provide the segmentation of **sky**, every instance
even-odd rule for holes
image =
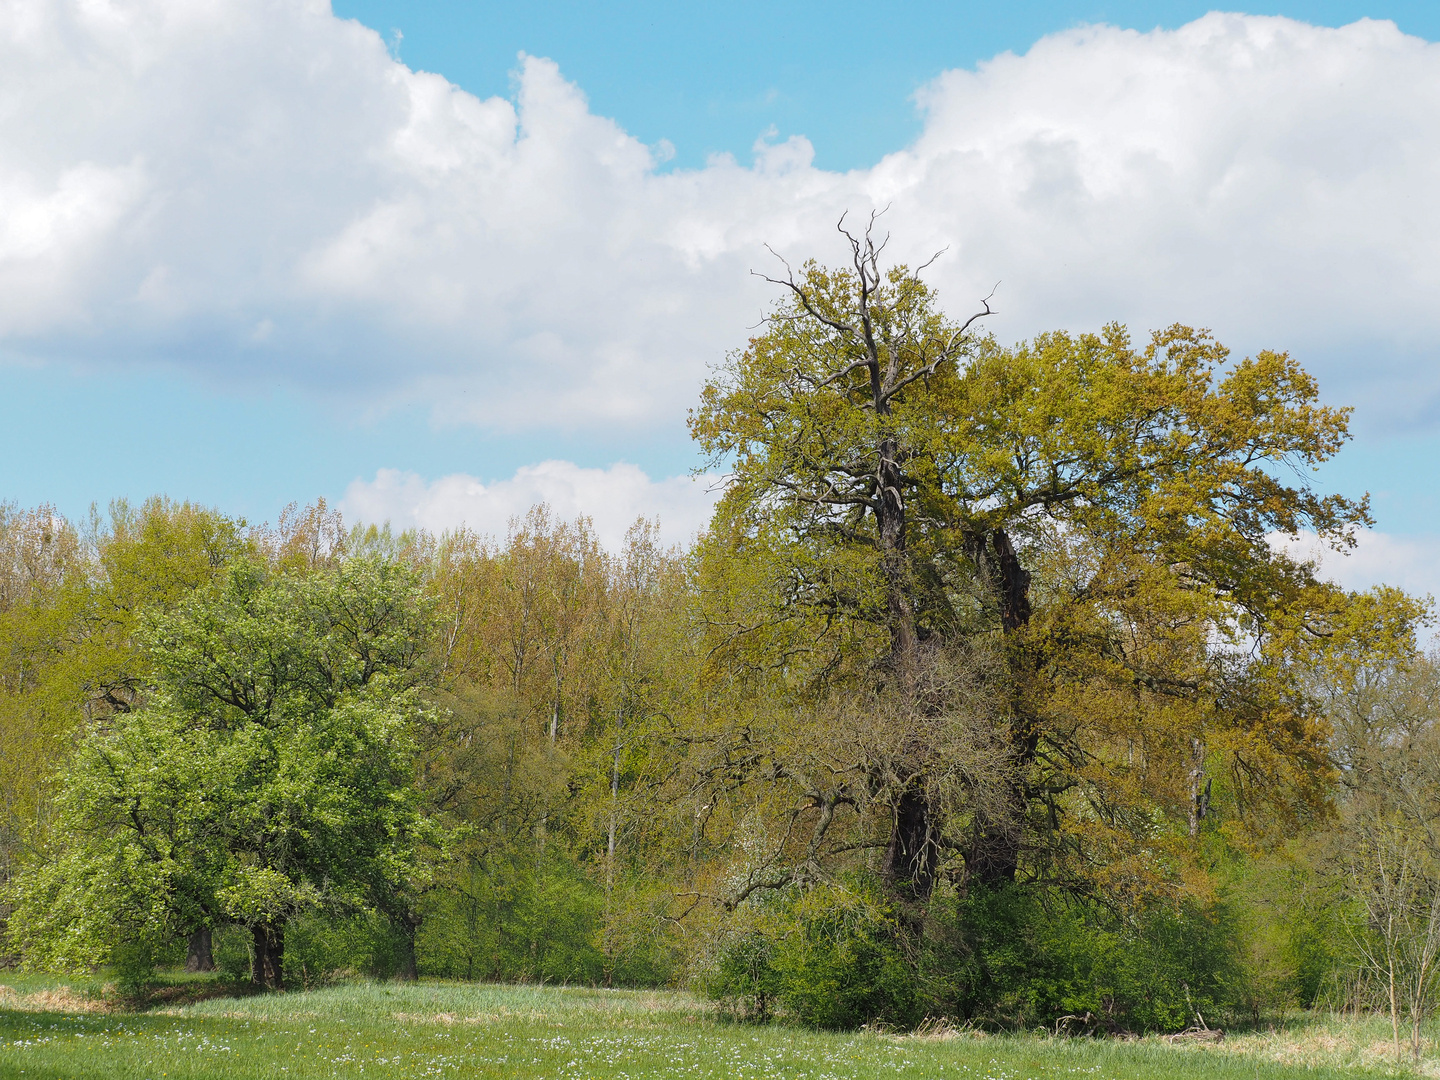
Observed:
[[[1440,594],[1440,337],[1440,6],[1432,2],[1267,4],[1225,14],[1194,3],[817,3],[712,5],[261,0],[0,0],[0,498],[81,517],[92,503],[164,493],[260,521],[323,495],[353,519],[495,531],[539,498],[563,514],[587,513],[612,543],[638,513],[657,514],[676,540],[702,525],[711,496],[684,422],[709,367],[743,342],[774,296],[749,270],[770,266],[766,243],[792,259],[841,260],[835,218],[885,205],[898,258],[949,248],[930,275],[948,309],[965,313],[1000,280],[991,329],[1005,340],[1123,320],[1138,333],[1178,321],[1210,328],[1238,354],[1287,348],[1318,377],[1327,402],[1354,406],[1354,442],[1315,479],[1321,489],[1372,493],[1377,530],[1326,570],[1357,588],[1381,580]]]

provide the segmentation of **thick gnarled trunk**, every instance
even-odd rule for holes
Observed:
[[[284,924],[256,924],[252,929],[251,983],[271,990],[283,990]]]
[[[982,581],[998,606],[1009,680],[1009,778],[1003,800],[995,814],[979,822],[964,854],[967,880],[990,888],[1016,881],[1019,868],[1030,796],[1029,777],[1038,750],[1039,724],[1027,692],[1034,675],[1035,663],[1031,645],[1023,638],[1033,614],[1029,598],[1030,573],[1024,569],[1005,529],[996,529],[988,535],[972,535],[968,546]]]
[[[887,595],[887,618],[891,639],[890,669],[904,696],[915,694],[919,662],[919,647],[907,560],[903,479],[897,441],[889,436],[879,442],[878,497],[878,534]],[[908,904],[923,903],[932,893],[938,864],[937,825],[924,783],[923,764],[903,760],[895,764],[903,783],[895,806],[891,833],[881,873],[892,894]]]
[[[201,928],[188,935],[185,971],[193,973],[214,971],[216,967],[213,956],[212,932],[210,928]]]
[[[939,852],[930,802],[915,777],[901,795],[896,806],[891,838],[885,854],[884,875],[889,888],[898,898],[910,903],[924,903],[934,889]]]

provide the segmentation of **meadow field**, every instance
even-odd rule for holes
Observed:
[[[1175,1044],[1156,1037],[1130,1042],[1031,1035],[1000,1036],[942,1026],[928,1034],[826,1033],[780,1025],[756,1026],[732,1022],[708,1003],[682,992],[433,983],[355,983],[307,992],[242,996],[206,996],[222,990],[214,984],[176,982],[143,1007],[107,996],[99,985],[7,974],[0,989],[0,1076],[36,1080],[94,1078],[121,1080],[294,1080],[339,1077],[513,1077],[636,1080],[661,1077],[829,1080],[844,1078],[963,1077],[967,1080],[1084,1077],[1142,1080],[1199,1078],[1265,1080],[1373,1075],[1440,1075],[1430,1061],[1416,1069],[1394,1063],[1383,1020],[1300,1016],[1270,1032],[1232,1036],[1218,1045]]]

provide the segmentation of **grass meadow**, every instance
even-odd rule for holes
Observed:
[[[214,981],[176,979],[159,988],[143,1007],[108,996],[98,983],[0,974],[0,1078],[143,1080],[477,1077],[637,1080],[654,1077],[817,1080],[952,1077],[968,1080],[1020,1080],[1024,1078],[1240,1078],[1264,1080],[1416,1074],[1395,1062],[1384,1020],[1299,1016],[1275,1031],[1231,1037],[1218,1045],[1173,1044],[1157,1037],[1128,1042],[1029,1035],[991,1035],[943,1026],[929,1034],[833,1033],[735,1023],[689,993],[443,983],[353,983],[309,992],[230,996]],[[1427,1061],[1419,1074],[1440,1077],[1440,1069]]]

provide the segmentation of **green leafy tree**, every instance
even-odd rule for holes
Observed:
[[[192,590],[212,580],[224,563],[250,549],[241,524],[204,508],[154,498],[135,508],[122,500],[112,503],[107,520],[95,513],[80,532],[48,505],[24,513],[0,505],[0,743],[6,750],[0,757],[0,886],[9,880],[44,841],[56,774],[71,751],[77,730],[140,705],[148,685],[149,662],[136,637],[143,613],[168,610]],[[208,948],[196,948],[196,967],[208,966]]]
[[[413,943],[415,925],[413,898],[422,846],[436,834],[421,813],[413,780],[414,736],[430,617],[416,574],[396,564],[361,559],[303,574],[272,574],[256,562],[233,562],[215,585],[191,595],[144,633],[158,688],[146,705],[88,729],[63,780],[56,833],[48,858],[20,879],[11,933],[32,964],[72,967],[100,962],[120,943],[143,948],[224,920],[242,923],[253,934],[252,980],[271,988],[283,985],[284,926],[301,912],[373,910],[383,912]]]

